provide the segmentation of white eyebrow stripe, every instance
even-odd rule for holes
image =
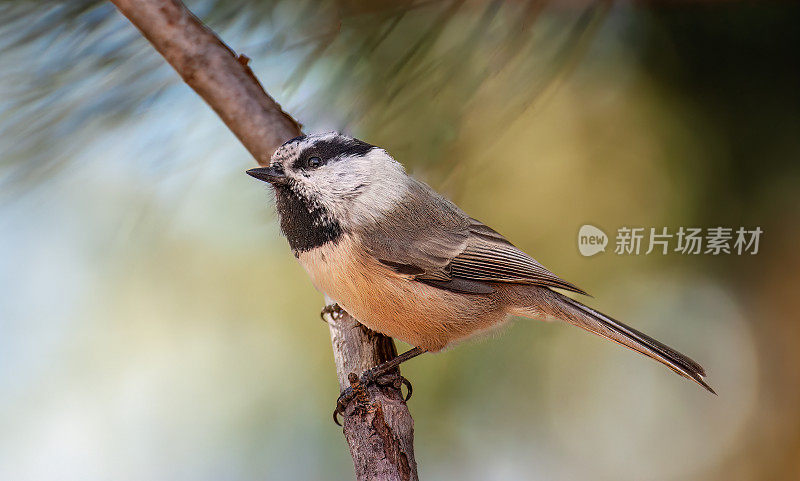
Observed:
[[[304,139],[295,144],[298,146],[298,151],[302,151],[312,146],[319,141],[325,141],[333,139],[342,136],[337,132],[333,131],[325,132],[307,135]]]

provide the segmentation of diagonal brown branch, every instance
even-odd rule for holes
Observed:
[[[300,134],[301,126],[290,116],[268,95],[247,65],[247,57],[239,57],[212,31],[201,22],[177,0],[111,0],[117,7],[179,74],[182,78],[219,116],[260,164],[267,163],[273,151],[285,141]]]
[[[301,133],[301,126],[268,95],[247,65],[248,58],[237,55],[177,0],[111,0],[178,73],[218,115],[260,164],[266,164],[274,150],[285,141]],[[370,386],[367,390],[369,409],[355,410],[352,402],[345,415],[344,430],[359,480],[416,480],[417,474],[413,451],[413,421],[398,387],[382,387]],[[392,358],[396,353],[393,341],[388,337],[369,331],[346,313],[336,319],[328,318],[340,389],[346,387],[348,373],[357,373]]]

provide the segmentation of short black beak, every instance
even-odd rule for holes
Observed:
[[[255,178],[269,183],[275,185],[285,185],[287,181],[287,177],[283,171],[270,167],[261,167],[252,169],[246,171],[247,174]]]

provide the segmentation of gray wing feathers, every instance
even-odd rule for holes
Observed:
[[[535,260],[514,246],[501,236],[493,231],[501,239],[494,239],[484,234],[488,227],[480,223],[480,235],[473,234],[464,251],[452,260],[450,266],[452,276],[492,282],[504,282],[541,285],[560,288],[579,293],[586,294],[583,290],[559,278]],[[470,230],[474,232],[472,226]]]
[[[583,294],[583,290],[559,278],[532,258],[514,246],[500,234],[476,220],[469,217],[448,200],[443,198],[423,183],[411,181],[409,196],[414,198],[414,202],[403,202],[378,225],[372,226],[361,236],[365,246],[373,256],[400,272],[420,272],[414,279],[459,292],[485,293],[490,286],[480,283],[501,282],[539,285],[560,288]]]
[[[412,180],[409,185],[408,198],[413,198],[415,202],[402,202],[378,223],[364,228],[360,236],[365,247],[373,256],[382,261],[413,266],[421,270],[432,279],[448,280],[449,276],[446,272],[446,267],[454,257],[465,249],[469,236],[469,218],[452,203],[438,195],[425,184]]]

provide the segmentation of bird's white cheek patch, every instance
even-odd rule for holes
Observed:
[[[389,184],[375,184],[371,186],[360,196],[353,200],[352,204],[350,217],[355,225],[365,225],[379,220],[382,216],[396,208],[398,203],[402,202],[407,191],[407,187],[403,178],[400,182]]]
[[[402,166],[381,149],[375,149],[358,160],[356,164],[358,169],[363,173],[362,177],[367,183],[360,194],[352,199],[350,210],[350,217],[352,222],[357,225],[367,224],[380,219],[384,214],[393,210],[404,198],[408,190],[408,178]]]

